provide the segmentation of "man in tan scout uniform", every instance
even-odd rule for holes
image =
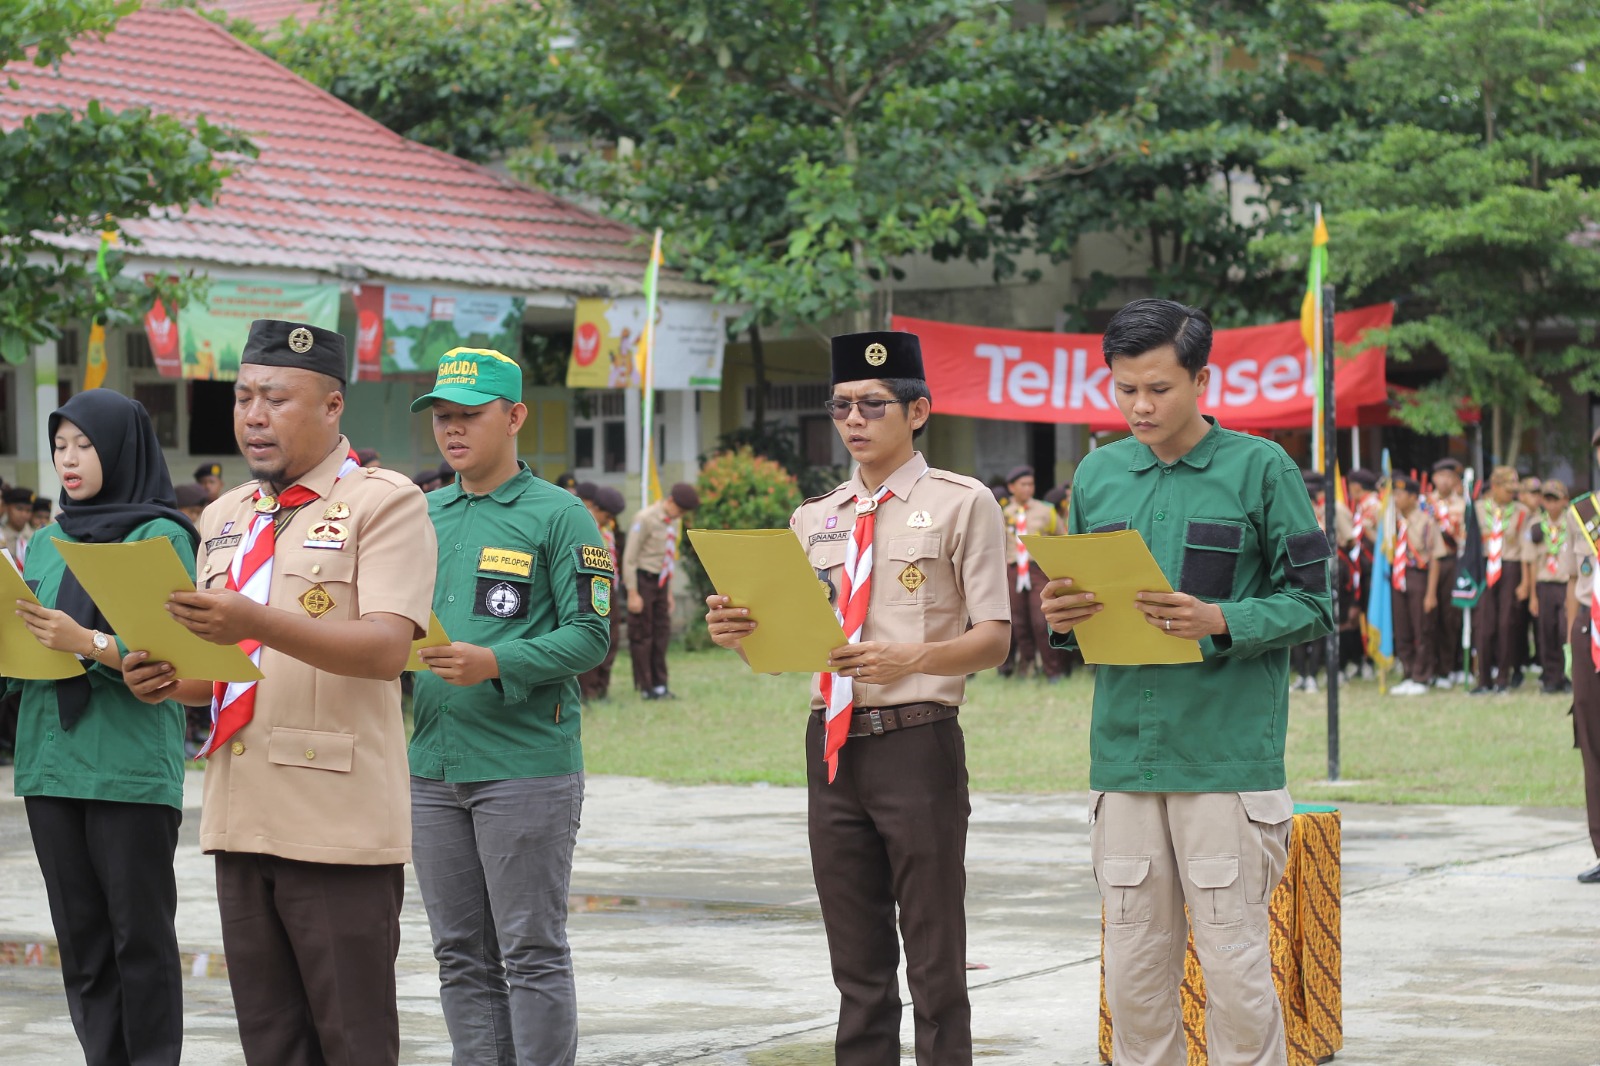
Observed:
[[[1007,577],[1012,619],[1010,677],[1025,677],[1034,667],[1036,657],[1045,676],[1052,681],[1059,680],[1063,672],[1063,654],[1050,646],[1049,631],[1035,590],[1042,589],[1047,579],[1036,561],[1026,557],[1026,549],[1020,539],[1022,535],[1055,535],[1062,531],[1055,508],[1035,498],[1035,474],[1030,466],[1018,466],[1007,475],[1008,500],[1002,509],[1005,534]]]
[[[1595,629],[1596,615],[1600,613],[1600,600],[1596,596],[1596,541],[1600,539],[1600,516],[1596,510],[1596,497],[1592,493],[1579,497],[1569,509],[1565,562],[1572,575],[1567,606],[1570,627],[1574,741],[1582,759],[1588,830],[1595,856],[1600,857],[1600,672],[1600,648],[1595,647],[1600,635]],[[1600,884],[1600,863],[1578,874],[1580,883]],[[1600,463],[1600,430],[1590,438],[1596,459]]]
[[[1420,484],[1412,477],[1400,475],[1392,479],[1392,491],[1397,517],[1395,558],[1391,569],[1396,656],[1406,676],[1389,690],[1392,696],[1424,695],[1433,683],[1436,667],[1438,607],[1442,598],[1450,594],[1440,581],[1439,561],[1454,554],[1444,543],[1433,515],[1420,505]]]
[[[1465,613],[1453,603],[1452,592],[1455,586],[1459,556],[1464,544],[1467,500],[1463,490],[1463,466],[1458,460],[1446,457],[1432,466],[1434,490],[1429,503],[1443,541],[1449,552],[1438,560],[1440,598],[1436,631],[1438,638],[1435,657],[1437,687],[1448,687],[1466,680],[1462,643]]]
[[[681,482],[673,485],[665,498],[637,512],[624,547],[623,582],[627,588],[629,646],[636,688],[644,699],[670,699],[666,653],[670,637],[672,605],[671,580],[676,564],[679,519],[698,508],[699,498],[693,486]]]
[[[806,741],[810,848],[840,1007],[835,1047],[837,1066],[896,1066],[900,1063],[897,908],[914,1011],[915,1053],[918,1066],[971,1066],[970,1008],[965,978],[965,841],[970,809],[962,732],[956,717],[968,674],[1000,665],[1009,643],[1001,514],[990,490],[974,479],[929,467],[912,442],[932,411],[917,337],[907,333],[883,332],[836,337],[832,347],[833,389],[827,407],[858,469],[850,482],[797,508],[790,522],[838,609],[849,643],[831,652],[830,671],[815,678]],[[719,595],[711,597],[706,621],[714,642],[736,650],[757,621]]]
[[[1525,543],[1522,536],[1531,515],[1518,497],[1519,483],[1515,469],[1502,466],[1492,471],[1488,491],[1475,503],[1482,539],[1485,564],[1484,590],[1473,612],[1473,633],[1477,657],[1477,686],[1468,694],[1476,696],[1504,693],[1520,682],[1522,652],[1517,645],[1518,634],[1526,641],[1526,625],[1520,626],[1522,597],[1527,593],[1521,582]]]
[[[411,844],[408,766],[398,680],[413,640],[427,629],[434,579],[435,536],[422,495],[409,479],[388,470],[361,468],[340,428],[346,367],[344,340],[335,333],[300,324],[263,320],[253,323],[235,389],[234,432],[255,480],[225,493],[201,517],[196,593],[174,595],[167,608],[187,629],[217,644],[239,644],[257,660],[265,679],[253,684],[220,686],[176,678],[171,667],[136,651],[126,659],[128,686],[148,701],[174,697],[188,704],[212,703],[213,731],[209,740],[200,846],[214,855],[223,937],[244,1054],[252,1066],[380,1066],[397,1062],[399,1045],[394,972],[404,880]]]
[[[1570,621],[1566,612],[1567,589],[1574,577],[1572,560],[1565,548],[1571,534],[1568,522],[1569,499],[1565,483],[1552,478],[1543,481],[1541,487],[1541,507],[1535,514],[1524,535],[1524,585],[1529,589],[1528,604],[1537,629],[1541,671],[1541,689],[1544,694],[1558,694],[1572,691],[1566,675],[1566,646]]]

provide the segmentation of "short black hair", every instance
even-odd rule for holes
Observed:
[[[1170,300],[1148,298],[1133,301],[1121,308],[1107,325],[1102,342],[1104,360],[1109,367],[1118,356],[1136,357],[1167,345],[1173,346],[1180,364],[1192,377],[1207,365],[1212,344],[1212,325],[1205,311]]]
[[[879,380],[905,408],[908,418],[910,405],[917,399],[927,399],[931,403],[931,393],[925,380],[920,378],[888,378]],[[913,439],[918,438],[926,427],[926,423],[913,431]]]
[[[1420,495],[1421,488],[1420,484],[1416,479],[1406,475],[1394,475],[1391,480],[1392,488],[1405,491],[1416,495]]]

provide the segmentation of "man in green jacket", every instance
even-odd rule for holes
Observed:
[[[516,456],[517,436],[526,419],[520,366],[497,351],[456,349],[441,357],[435,389],[412,404],[413,411],[431,407],[435,440],[458,479],[427,497],[439,544],[434,609],[453,644],[420,653],[429,670],[416,677],[411,762],[414,861],[439,963],[442,1006],[458,1063],[530,1066],[570,1066],[576,1057],[577,1021],[566,903],[583,795],[578,675],[600,663],[607,651],[615,566],[590,515],[576,496],[537,478]]]
[[[1200,645],[1203,662],[1177,665],[1100,667],[1096,675],[1091,731],[1091,853],[1104,904],[1106,987],[1118,1066],[1181,1063],[1186,1055],[1179,994],[1190,924],[1208,990],[1208,1059],[1215,1066],[1279,1066],[1286,1062],[1285,1032],[1271,973],[1269,901],[1284,869],[1292,815],[1284,768],[1290,647],[1329,633],[1333,623],[1327,576],[1330,546],[1318,526],[1297,465],[1273,442],[1224,429],[1198,409],[1210,381],[1211,326],[1203,312],[1171,301],[1146,298],[1125,306],[1109,323],[1102,347],[1131,436],[1090,453],[1074,475],[1068,533],[1137,529],[1177,592],[1139,592],[1134,603],[1151,626]],[[1071,629],[1105,607],[1063,578],[1046,584],[1041,600],[1057,646],[1072,647]]]

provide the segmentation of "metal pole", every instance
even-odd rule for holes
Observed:
[[[1338,555],[1344,550],[1337,542],[1337,484],[1330,483],[1325,494],[1325,527],[1334,553],[1329,566],[1329,586],[1334,606],[1335,626],[1328,636],[1327,735],[1328,781],[1338,781],[1340,776],[1339,698],[1340,662]],[[1322,288],[1323,358],[1321,368],[1324,401],[1322,441],[1325,450],[1324,468],[1331,483],[1338,474],[1336,424],[1334,323],[1335,305],[1334,287],[1330,284]]]

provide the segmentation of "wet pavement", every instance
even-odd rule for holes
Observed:
[[[591,777],[574,875],[571,923],[581,1009],[580,1063],[602,1066],[816,1066],[830,1062],[834,1002],[806,847],[803,790],[759,787],[674,787],[631,778]],[[1597,1066],[1600,1062],[1600,886],[1577,885],[1573,875],[1592,862],[1580,810],[1349,805],[1344,807],[1344,1049],[1334,1061],[1353,1064]],[[969,843],[969,945],[976,1056],[979,1063],[1084,1064],[1096,1062],[1099,909],[1089,865],[1083,794],[976,797]],[[81,1060],[52,959],[53,935],[20,801],[12,799],[9,769],[0,777],[0,1058],[10,1066],[56,1066]],[[178,863],[180,944],[185,952],[186,1064],[242,1064],[222,958],[211,865],[197,850],[199,777],[192,774]],[[423,908],[413,883],[408,886],[399,968],[403,1063],[450,1062]],[[904,1036],[909,1064],[910,1009]]]

